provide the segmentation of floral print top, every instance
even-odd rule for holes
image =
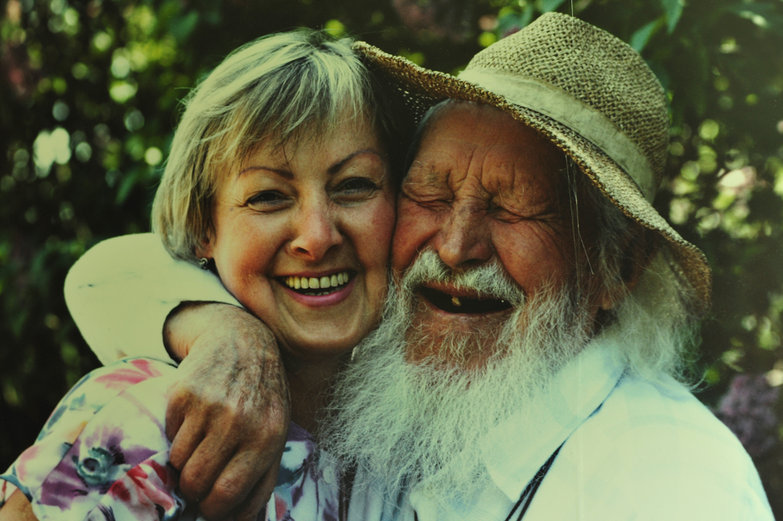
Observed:
[[[0,479],[0,507],[18,487],[30,500],[38,520],[114,520],[118,521],[155,520],[200,520],[195,508],[187,504],[177,491],[177,472],[168,463],[169,442],[165,433],[166,392],[176,369],[164,362],[148,359],[126,359],[93,371],[77,383],[59,403],[33,445],[23,452]],[[308,432],[291,423],[275,490],[259,520],[338,520],[339,494],[336,473],[318,463],[314,443]]]

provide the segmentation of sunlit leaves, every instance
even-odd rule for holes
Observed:
[[[715,282],[713,313],[702,330],[701,362],[708,393],[722,391],[735,370],[782,374],[781,315],[783,304],[783,55],[783,3],[778,0],[450,0],[347,0],[335,3],[312,0],[266,0],[262,2],[212,2],[208,0],[6,0],[0,21],[4,82],[0,113],[3,166],[0,170],[0,214],[6,227],[0,233],[0,332],[14,347],[14,353],[0,351],[0,378],[4,421],[9,410],[20,416],[33,409],[43,417],[68,383],[95,362],[67,317],[60,288],[67,268],[82,251],[101,237],[148,229],[149,204],[180,109],[179,103],[194,82],[236,46],[268,32],[302,25],[323,27],[338,35],[352,34],[423,65],[451,72],[465,65],[472,54],[528,24],[542,12],[553,10],[575,14],[628,40],[654,69],[671,99],[672,135],[664,190],[655,203],[685,237],[707,252]],[[413,8],[436,4],[444,20],[425,20],[424,29],[406,24],[396,4]],[[5,462],[29,440],[8,439]],[[43,418],[28,424],[36,429]]]
[[[40,132],[33,143],[33,157],[36,169],[36,172],[39,177],[46,177],[49,173],[51,168],[54,163],[63,164],[67,164],[71,157],[70,136],[68,132],[62,127],[57,127],[50,132],[45,130]]]
[[[346,36],[346,28],[343,23],[336,19],[329,19],[324,25],[324,30],[334,36],[339,38]]]
[[[135,82],[120,80],[118,81],[111,81],[109,88],[109,92],[111,99],[120,104],[124,104],[133,98],[138,90],[138,86]]]
[[[95,33],[92,39],[92,45],[93,49],[99,53],[103,53],[110,49],[113,42],[113,36],[108,32],[104,31],[100,31]]]

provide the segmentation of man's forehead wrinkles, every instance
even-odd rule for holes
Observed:
[[[409,184],[421,185],[426,184],[452,188],[452,183],[461,177],[460,172],[465,170],[466,150],[456,147],[447,147],[443,149],[437,146],[434,150],[428,149],[416,157],[412,163],[405,181]]]
[[[498,161],[496,162],[487,162],[482,172],[481,184],[488,193],[496,197],[500,200],[516,199],[525,195],[528,183],[524,183],[524,173],[519,171],[518,165],[513,161]]]

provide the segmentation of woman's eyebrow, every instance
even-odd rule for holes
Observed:
[[[374,155],[384,160],[383,154],[372,148],[367,148],[355,151],[331,165],[327,170],[328,174],[333,175],[340,171],[346,164],[356,157],[361,155],[368,154]],[[263,165],[251,165],[242,169],[237,175],[240,176],[251,171],[262,170],[274,173],[286,179],[290,180],[294,178],[294,174],[289,170],[285,168],[281,168]]]
[[[262,165],[252,165],[242,169],[238,174],[238,177],[240,177],[244,174],[251,171],[262,170],[274,173],[288,180],[293,179],[294,175],[290,170],[278,168]]]
[[[353,152],[342,159],[336,162],[327,169],[327,172],[329,175],[333,175],[340,171],[344,166],[354,158],[360,155],[369,154],[377,156],[381,159],[385,159],[383,155],[380,152],[373,148],[368,148],[364,149],[361,149]]]

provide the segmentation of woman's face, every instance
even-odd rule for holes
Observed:
[[[242,304],[272,329],[282,346],[299,359],[312,359],[340,354],[352,348],[378,322],[387,286],[387,266],[394,221],[395,192],[385,154],[374,129],[368,121],[347,120],[327,135],[311,136],[280,146],[263,141],[237,168],[230,169],[218,185],[213,210],[214,232],[199,254],[214,259],[219,276],[225,286]]]

